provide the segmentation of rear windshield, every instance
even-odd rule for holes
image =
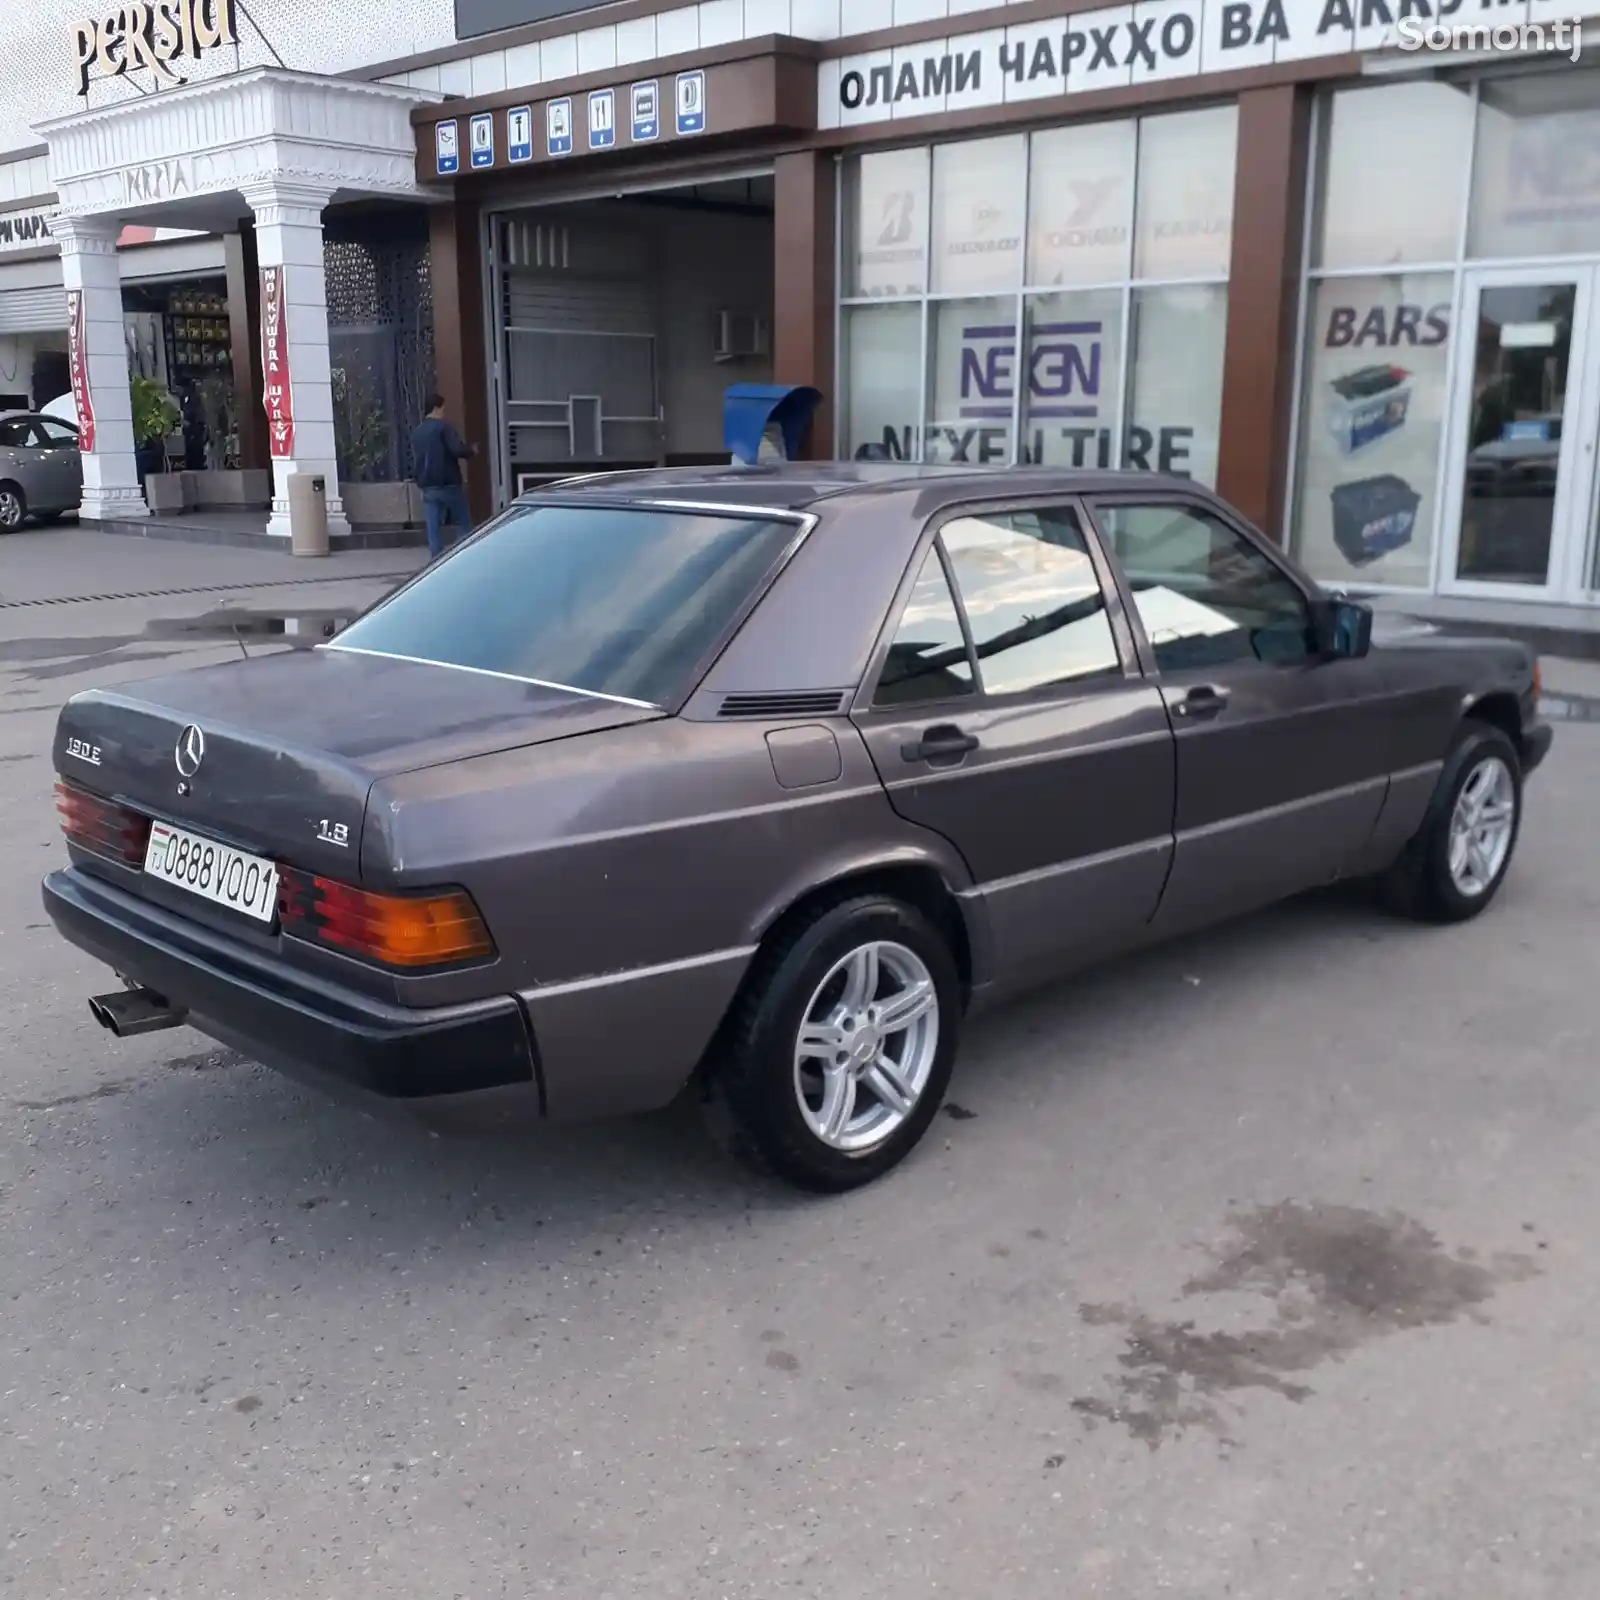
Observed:
[[[796,532],[792,522],[648,509],[544,506],[512,509],[505,518],[339,635],[343,647],[492,672],[663,706],[691,688],[691,677],[765,579]]]

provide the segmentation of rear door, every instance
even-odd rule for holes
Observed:
[[[1173,848],[1174,742],[1160,691],[1145,680],[1110,571],[1086,534],[1080,506],[1064,503],[964,507],[929,528],[880,648],[879,665],[854,713],[894,806],[907,819],[951,839],[968,863],[994,938],[997,987],[1022,986],[1138,939],[1156,910]]]
[[[1154,671],[1176,733],[1176,846],[1173,869],[1155,926],[1162,933],[1180,932],[1332,880],[1355,863],[1372,833],[1387,793],[1395,709],[1377,658],[1327,659],[1315,648],[1308,590],[1257,538],[1201,497],[1154,492],[1095,497],[1090,513],[1120,573],[1146,664]]]

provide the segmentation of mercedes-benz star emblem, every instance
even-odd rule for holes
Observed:
[[[175,752],[175,760],[178,771],[183,778],[193,778],[203,762],[205,751],[205,740],[202,730],[196,725],[191,724],[184,729],[178,741]]]

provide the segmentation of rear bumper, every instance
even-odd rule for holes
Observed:
[[[390,1105],[429,1125],[474,1131],[540,1117],[543,1099],[533,1045],[522,1006],[513,996],[425,1012],[392,1007],[307,975],[288,971],[239,946],[225,946],[211,933],[71,867],[51,874],[42,884],[45,909],[64,938],[122,975],[186,1009],[195,1028],[293,1077],[378,1106]]]

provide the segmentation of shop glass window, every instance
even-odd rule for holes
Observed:
[[[1322,278],[1309,285],[1297,476],[1291,546],[1301,564],[1323,583],[1426,587],[1431,577],[1438,469],[1445,438],[1454,275],[1435,273]]]
[[[1097,523],[1127,576],[1137,611],[1161,671],[1181,671],[1253,660],[1288,666],[1305,661],[1313,651],[1309,608],[1299,587],[1267,556],[1233,528],[1203,509],[1171,503],[1132,504],[1116,503],[1096,507]]]
[[[925,441],[926,460],[981,465],[1003,465],[1012,462],[1015,384],[1017,380],[1017,299],[1009,297],[934,302],[931,308],[932,411]]]
[[[1127,466],[1188,477],[1214,489],[1217,477],[1228,289],[1224,284],[1200,284],[1135,290],[1132,299],[1132,378],[1123,460]]]
[[[926,147],[865,155],[845,168],[845,211],[844,294],[846,298],[918,296],[926,289],[929,224],[929,151]]]
[[[1077,518],[1069,508],[959,517],[940,531],[967,618],[984,692],[990,695],[1018,694],[1046,687],[1121,675],[1121,667],[1104,599]]]
[[[976,693],[969,652],[938,549],[933,547],[927,555],[895,632],[874,698],[875,707],[899,706],[951,700]]]
[[[1230,104],[1202,110],[1143,118],[1139,130],[1134,278],[1142,280],[1226,277],[1230,268],[1238,121],[1236,105]]]
[[[1321,166],[1312,260],[1317,268],[1397,267],[1454,261],[1458,255],[1462,214],[1472,149],[1473,119],[1470,85],[1418,82],[1342,90],[1328,97],[1321,126]]]
[[[1121,283],[1129,272],[1133,226],[1137,125],[1133,119],[1076,125],[1034,134],[1030,153],[1027,282],[1032,287]]]
[[[1122,385],[1123,293],[1119,288],[1031,296],[1027,305],[1028,347],[1022,452],[1027,461],[1059,467],[1102,468],[1114,466],[1114,447]]]
[[[937,146],[933,154],[932,249],[931,288],[935,293],[969,295],[1016,289],[1021,287],[1027,151],[1026,137],[1019,135]]]
[[[1600,252],[1600,71],[1575,69],[1565,63],[1560,70],[1503,79],[1485,79],[1481,85],[1477,117],[1478,142],[1473,178],[1467,252],[1472,258],[1532,257]]]
[[[844,401],[843,436],[846,455],[853,458],[919,459],[923,413],[921,341],[923,311],[920,303],[845,307],[842,314],[841,335]]]

